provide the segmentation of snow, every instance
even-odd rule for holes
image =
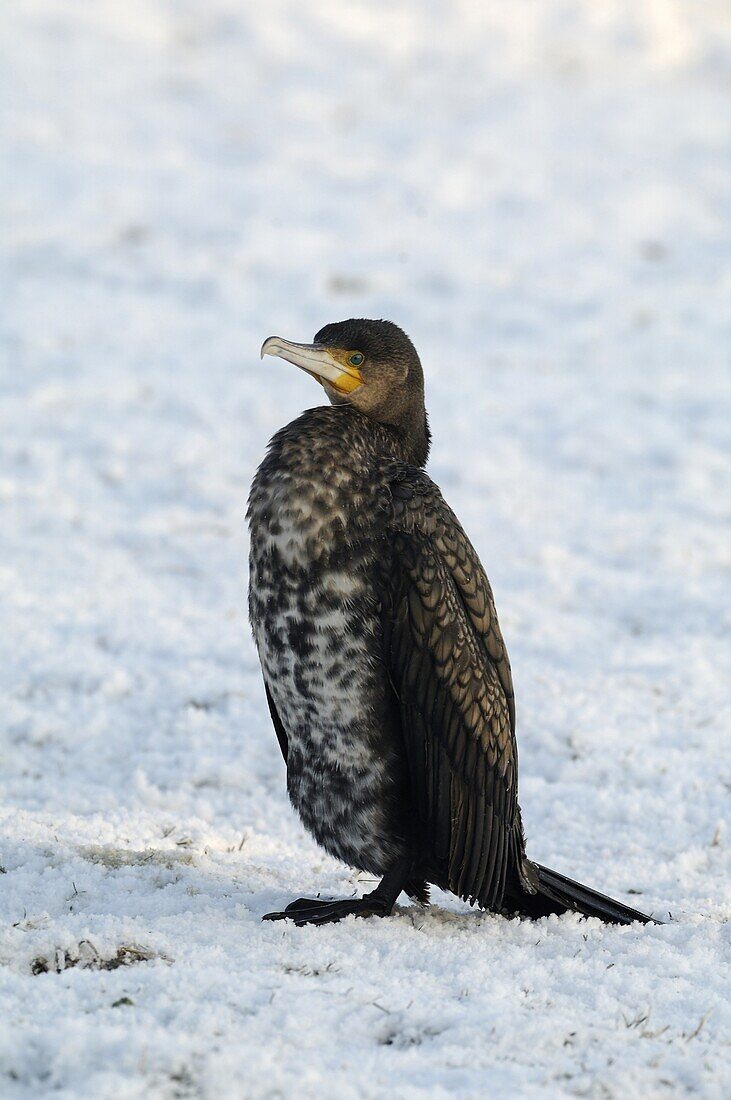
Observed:
[[[3,205],[0,334],[2,788],[0,798],[0,1095],[5,1098],[336,1097],[725,1097],[731,1094],[729,1047],[728,624],[731,282],[731,20],[725,0],[446,3],[192,0],[29,0],[3,9],[0,192]],[[434,445],[430,470],[473,538],[492,580],[517,684],[523,813],[532,856],[667,920],[663,927],[608,928],[569,916],[531,924],[480,914],[441,894],[427,911],[405,901],[392,918],[304,930],[259,921],[263,913],[303,894],[347,895],[370,885],[316,849],[291,811],[246,619],[244,498],[272,431],[319,398],[309,378],[257,351],[270,332],[306,340],[325,322],[351,316],[389,316],[412,334],[426,366]]]

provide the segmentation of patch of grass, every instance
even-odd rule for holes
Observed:
[[[179,864],[191,865],[194,860],[193,854],[189,852],[150,849],[139,851],[99,846],[86,846],[79,849],[81,855],[88,861],[114,869],[130,866],[156,865],[171,868]],[[192,845],[192,840],[186,838],[176,843],[183,848]]]
[[[403,1050],[413,1047],[422,1045],[422,1043],[439,1035],[443,1029],[436,1027],[414,1027],[402,1028],[398,1025],[394,1025],[381,1033],[377,1040],[378,1044],[384,1046],[392,1046]]]
[[[339,973],[338,968],[331,962],[322,967],[311,967],[308,965],[282,964],[283,971],[287,974],[299,974],[305,976],[319,977],[329,973]]]
[[[171,1073],[169,1078],[173,1085],[171,1096],[176,1100],[190,1100],[194,1097],[200,1096],[201,1093],[192,1074],[187,1067],[183,1066],[181,1068]]]
[[[53,972],[60,973],[64,970],[76,967],[84,969],[112,971],[121,967],[149,961],[159,957],[169,962],[165,957],[138,945],[123,945],[118,948],[115,954],[107,958],[103,958],[96,947],[88,939],[79,942],[76,952],[58,950],[51,958],[39,954],[31,963],[31,974],[36,975]],[[124,998],[119,1003],[126,1003]]]

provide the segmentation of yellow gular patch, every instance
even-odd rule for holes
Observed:
[[[354,354],[354,350],[334,349],[328,349],[332,359],[337,361],[343,372],[338,378],[330,383],[334,388],[343,393],[350,393],[364,384],[364,378],[360,370],[349,363],[349,357]]]

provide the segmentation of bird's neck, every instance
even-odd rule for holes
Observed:
[[[408,413],[390,425],[396,437],[405,462],[418,467],[422,467],[426,464],[430,448],[431,436],[426,411],[423,405],[408,411]]]
[[[412,396],[402,403],[395,401],[367,418],[373,427],[374,434],[385,436],[391,449],[399,459],[417,467],[423,467],[427,461],[431,438],[422,392],[420,398]]]
[[[394,457],[411,465],[423,467],[427,461],[431,437],[424,404],[415,404],[403,409],[391,409],[377,418],[367,417],[359,412],[355,412],[371,430],[374,442],[390,457]]]

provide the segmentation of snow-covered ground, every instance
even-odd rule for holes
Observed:
[[[3,252],[0,279],[0,658],[2,767],[0,861],[0,1097],[11,1098],[272,1097],[596,1097],[729,1096],[729,648],[728,622],[731,293],[731,17],[727,0],[571,0],[407,3],[400,0],[96,0],[11,0],[2,9],[0,151]],[[425,364],[435,441],[430,469],[477,545],[492,579],[517,683],[524,817],[534,857],[672,921],[663,927],[615,929],[569,917],[530,924],[479,914],[442,895],[428,911],[404,903],[394,917],[308,930],[260,923],[261,914],[303,893],[346,894],[369,885],[316,849],[291,812],[246,620],[246,489],[271,433],[320,396],[306,375],[257,353],[269,333],[307,340],[325,322],[353,315],[392,317],[412,334]]]

